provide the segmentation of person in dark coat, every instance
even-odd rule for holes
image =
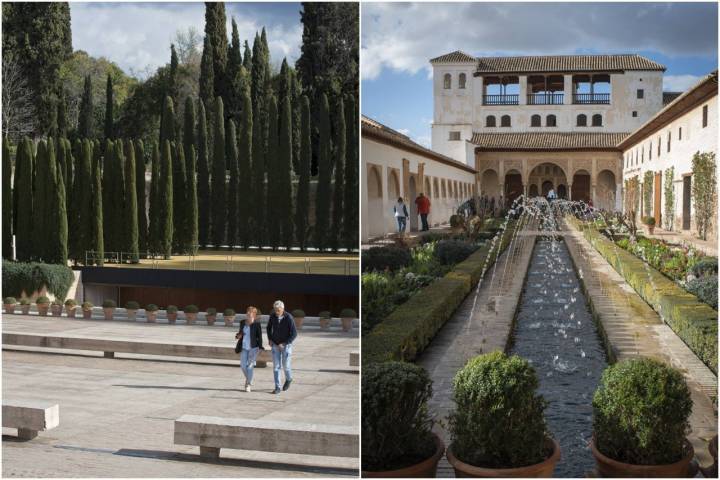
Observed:
[[[267,326],[267,336],[272,349],[273,368],[275,387],[274,394],[278,394],[281,392],[280,381],[280,369],[284,370],[285,377],[285,381],[282,387],[282,391],[288,390],[292,381],[291,361],[292,351],[292,345],[297,336],[297,331],[295,326],[294,319],[290,313],[286,312],[282,301],[279,300],[274,303],[273,307],[274,311],[270,316]]]
[[[262,335],[262,328],[260,322],[256,322],[257,308],[250,305],[246,312],[246,319],[240,323],[240,328],[235,338],[241,341],[241,368],[246,379],[245,388],[245,392],[251,392],[251,387],[253,383],[253,373],[256,360],[259,350],[264,350]]]

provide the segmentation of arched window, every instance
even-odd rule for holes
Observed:
[[[451,87],[451,74],[447,73],[444,76],[444,89],[450,89]]]
[[[459,78],[459,89],[465,89],[466,87],[466,74],[464,73],[460,73]]]
[[[592,126],[602,126],[602,118],[601,114],[594,114],[592,117]]]
[[[579,114],[577,117],[577,126],[579,127],[583,127],[587,126],[587,116],[584,114]]]
[[[540,127],[541,125],[541,116],[536,114],[531,116],[531,127]]]
[[[496,120],[495,116],[491,115],[490,115],[486,117],[486,127],[496,127]]]
[[[556,116],[551,114],[546,117],[546,126],[549,127],[556,127]]]
[[[503,115],[501,118],[501,127],[510,127],[511,125],[511,119],[509,115]]]

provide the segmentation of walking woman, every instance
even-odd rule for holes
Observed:
[[[251,388],[253,381],[253,373],[256,359],[260,349],[264,350],[262,338],[262,330],[260,322],[256,322],[257,308],[250,305],[246,312],[246,319],[240,323],[240,327],[239,331],[236,335],[236,339],[241,340],[241,368],[246,378],[245,387],[245,392],[251,392]]]

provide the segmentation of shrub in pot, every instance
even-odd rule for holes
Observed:
[[[139,303],[135,301],[128,301],[125,306],[127,314],[128,319],[134,321],[136,320],[137,311],[140,307]]]
[[[94,306],[91,302],[83,302],[81,306],[81,307],[83,314],[83,318],[86,319],[91,319],[92,315],[92,311]]]
[[[50,302],[49,298],[46,296],[41,296],[37,298],[36,303],[39,315],[43,316],[47,316],[48,310],[49,310]]]
[[[65,308],[67,316],[70,318],[75,318],[77,307],[77,302],[73,299],[67,299],[64,303]]]
[[[684,477],[688,475],[694,452],[686,437],[690,429],[688,420],[692,410],[691,393],[681,372],[657,360],[646,358],[639,358],[616,363],[605,370],[593,398],[593,439],[591,448],[596,461],[598,473],[602,476],[661,477]]]
[[[168,305],[166,309],[166,313],[169,325],[170,324],[175,324],[177,319],[178,311],[178,307],[174,305]]]
[[[210,307],[206,309],[206,320],[208,325],[214,325],[216,318],[217,314],[217,310],[214,307]]]
[[[224,310],[223,314],[225,325],[229,327],[233,326],[236,312],[232,308],[228,308]]]
[[[432,397],[432,383],[427,373],[423,368],[411,363],[393,362],[373,363],[363,367],[362,384],[362,477],[435,477],[437,465],[444,451],[443,441],[432,432],[433,422],[428,412],[427,401]]]
[[[319,313],[319,323],[321,328],[324,329],[328,329],[330,325],[331,317],[331,312],[327,311],[323,311]]]
[[[297,329],[302,329],[303,322],[306,315],[304,311],[300,309],[296,309],[291,312],[292,315],[294,319],[295,323]]]
[[[25,298],[23,298],[19,301],[20,305],[21,313],[26,315],[30,313],[29,312],[31,305],[29,299]]]
[[[186,318],[187,325],[191,325],[195,323],[199,309],[196,305],[193,304],[185,306],[184,310]]]
[[[351,309],[347,308],[342,310],[340,314],[343,332],[351,331],[353,319],[357,318],[357,313]]]
[[[51,312],[53,316],[59,317],[62,315],[63,305],[62,301],[55,299],[51,304]]]
[[[17,302],[16,298],[12,297],[6,297],[4,298],[3,307],[6,314],[14,314]]]
[[[560,446],[549,436],[544,417],[544,411],[547,404],[543,397],[536,392],[539,383],[534,369],[527,361],[517,356],[508,356],[500,351],[473,357],[455,376],[453,384],[453,395],[456,407],[449,417],[449,429],[452,441],[447,451],[448,460],[455,470],[456,476],[473,477],[550,477],[560,456]]]
[[[653,234],[656,223],[656,221],[654,217],[650,216],[643,218],[643,221],[648,228],[649,232],[649,234]]]
[[[146,322],[149,323],[155,323],[157,319],[157,314],[159,307],[155,304],[150,304],[146,305],[145,309],[146,313]]]
[[[115,309],[117,306],[115,301],[110,299],[103,300],[102,306],[105,320],[112,320],[113,318]]]

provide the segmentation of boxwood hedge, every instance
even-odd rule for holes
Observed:
[[[2,261],[2,296],[22,297],[23,293],[28,296],[45,287],[49,293],[60,299],[64,299],[74,280],[73,272],[69,267],[57,264],[50,264],[31,262]]]

